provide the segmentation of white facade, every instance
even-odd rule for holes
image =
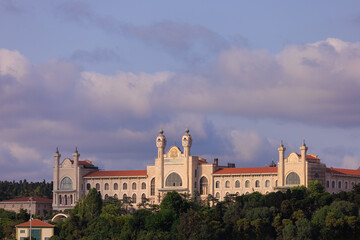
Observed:
[[[156,139],[156,146],[158,150],[154,165],[148,165],[146,170],[99,171],[90,161],[79,161],[80,154],[76,151],[73,155],[74,160],[67,158],[60,164],[60,155],[57,150],[55,155],[54,180],[54,192],[53,209],[61,211],[74,206],[77,200],[91,188],[95,188],[100,191],[103,198],[110,196],[122,199],[130,196],[134,205],[141,203],[143,198],[148,198],[151,203],[158,204],[167,192],[174,190],[192,196],[196,195],[205,200],[210,194],[222,201],[227,194],[248,194],[256,191],[265,194],[275,191],[286,189],[293,186],[302,185],[307,187],[310,181],[317,180],[324,184],[326,190],[332,193],[351,190],[353,185],[360,183],[360,170],[327,168],[316,155],[307,154],[308,149],[304,142],[300,149],[300,154],[292,152],[285,158],[285,148],[282,143],[278,149],[279,153],[278,167],[273,163],[268,167],[235,168],[230,165],[226,166],[220,166],[216,158],[212,164],[200,157],[191,155],[192,138],[187,128],[182,139],[182,149],[176,146],[172,146],[166,151],[167,142],[162,130]]]

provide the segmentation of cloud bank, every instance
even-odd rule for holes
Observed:
[[[194,154],[210,152],[210,154],[236,162],[255,162],[268,164],[271,160],[273,144],[254,130],[241,131],[232,129],[221,131],[209,120],[208,116],[214,114],[222,116],[238,116],[250,119],[272,119],[285,122],[298,122],[308,125],[344,128],[355,128],[360,126],[360,49],[360,43],[345,42],[339,39],[331,38],[318,42],[301,45],[289,45],[275,55],[263,50],[251,50],[236,46],[227,47],[219,52],[215,62],[204,68],[183,72],[164,71],[152,73],[136,73],[119,71],[111,75],[82,71],[80,67],[70,62],[51,59],[41,64],[33,64],[19,52],[0,48],[0,138],[1,153],[0,168],[5,169],[4,178],[23,174],[22,170],[9,165],[9,160],[17,164],[32,163],[51,179],[48,168],[53,165],[49,159],[55,147],[59,145],[71,153],[74,146],[84,146],[85,158],[96,155],[97,159],[108,169],[123,167],[127,168],[130,161],[137,161],[137,167],[152,163],[155,152],[153,141],[160,126],[164,128],[170,141],[180,141],[182,131],[188,124],[199,145],[194,147]],[[347,167],[358,164],[358,158],[350,156],[342,156]],[[179,49],[188,47],[186,42],[179,42]],[[149,30],[141,30],[142,34],[147,35]]]

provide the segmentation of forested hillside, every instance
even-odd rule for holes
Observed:
[[[88,195],[82,199],[70,213],[70,218],[57,224],[56,235],[51,239],[205,239],[358,239],[360,234],[359,208],[360,204],[360,186],[355,186],[351,192],[342,192],[338,194],[329,194],[319,182],[312,182],[307,190],[305,187],[295,187],[283,192],[276,192],[263,195],[257,192],[247,195],[237,196],[229,195],[224,202],[219,202],[211,196],[204,202],[200,203],[197,198],[193,199],[186,195],[182,196],[175,192],[169,192],[159,206],[143,203],[140,209],[128,215],[131,203],[129,199],[119,200],[111,198],[105,201],[101,201],[101,196],[95,189],[91,189]]]
[[[11,181],[13,182],[7,181],[0,181],[0,201],[16,198],[18,198],[30,196],[38,196],[52,199],[52,190],[53,186],[52,182],[45,182],[45,180],[42,181],[44,182],[27,182],[27,180],[20,180],[19,182]]]

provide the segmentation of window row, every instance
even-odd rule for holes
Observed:
[[[137,196],[134,192],[131,197],[129,196],[128,198],[127,194],[123,194],[123,196],[122,200],[125,202],[137,203]],[[141,196],[141,202],[145,202],[146,200],[146,195],[144,192]],[[107,194],[105,194],[104,199],[108,199],[109,197],[109,195]],[[114,198],[117,198],[118,200],[118,195],[116,194],[114,194]]]
[[[338,188],[340,189],[344,187],[344,189],[349,189],[349,184],[346,180],[344,183],[344,186],[342,185],[342,181],[338,181],[337,185],[337,189]],[[331,188],[336,188],[336,181],[334,180],[332,181],[331,182]],[[330,182],[328,179],[326,182],[326,188],[330,188]],[[355,182],[351,182],[351,188],[353,188],[355,184]]]
[[[118,190],[119,188],[118,183],[114,183],[113,186],[113,190]],[[123,190],[127,190],[128,189],[128,185],[127,183],[123,183],[122,188]],[[107,183],[105,183],[104,188],[104,190],[110,190],[110,185]],[[137,189],[137,185],[134,181],[134,183],[132,183],[132,190],[136,190]],[[144,181],[141,185],[141,189],[143,190],[146,189],[146,184]],[[96,190],[100,191],[100,185],[98,182],[95,186]],[[87,183],[87,190],[90,190],[92,186],[91,185],[90,183]]]
[[[221,193],[217,192],[216,191],[215,198],[219,200],[220,198],[220,194]],[[246,195],[249,194],[250,194],[250,192],[246,191],[248,192],[242,193]],[[242,195],[238,192],[236,192],[235,195],[239,195],[237,196]],[[225,196],[230,194],[231,193],[227,192],[226,191]],[[268,191],[264,194],[269,194],[269,191]]]
[[[73,197],[72,195],[66,196],[68,195],[61,196],[63,195],[59,195],[58,200],[58,204],[63,205],[72,205],[73,203]],[[56,203],[56,197],[55,199],[55,205]]]
[[[251,183],[250,180],[246,180],[245,183],[245,188],[249,188],[251,187]],[[240,188],[241,186],[240,181],[238,180],[236,180],[234,186],[236,188]],[[261,187],[260,180],[256,180],[255,183],[255,187]],[[225,188],[230,188],[231,186],[230,181],[226,181],[225,184]],[[265,187],[270,187],[270,180],[266,180],[265,183]],[[220,181],[216,181],[215,186],[215,188],[220,188]]]

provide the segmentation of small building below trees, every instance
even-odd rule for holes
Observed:
[[[36,196],[28,196],[30,197],[25,197],[14,199],[5,200],[0,202],[0,208],[2,208],[9,211],[14,211],[19,214],[21,208],[27,211],[27,213],[30,213],[30,207],[32,215],[40,215],[44,216],[48,214],[52,211],[52,204],[53,200]],[[31,201],[29,200],[32,199]]]

